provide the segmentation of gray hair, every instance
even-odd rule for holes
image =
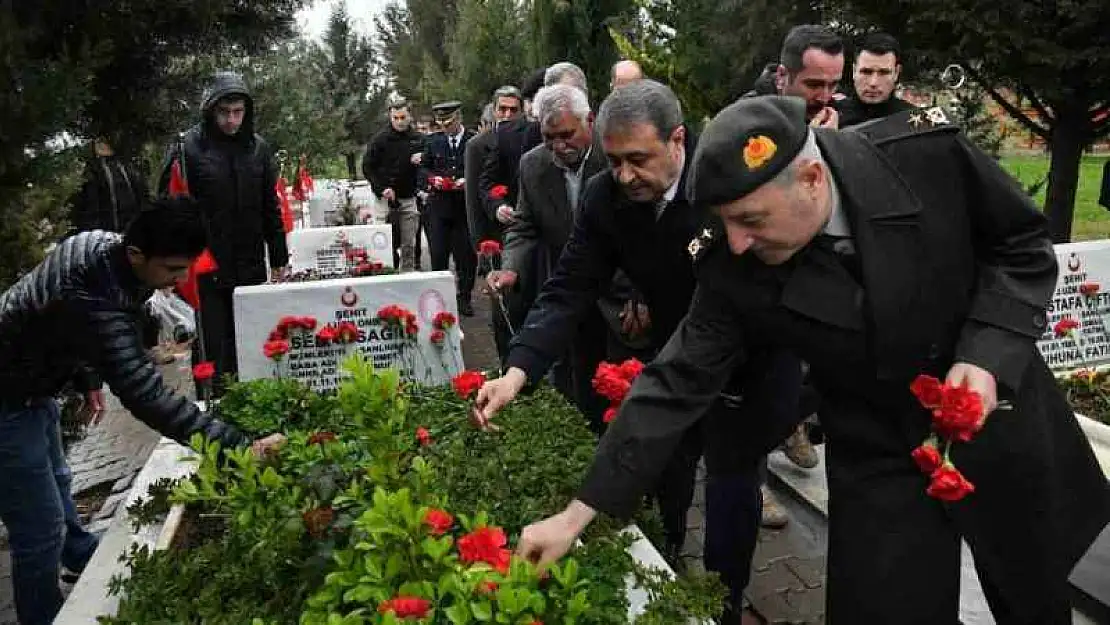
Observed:
[[[643,79],[614,90],[601,105],[595,122],[601,135],[639,123],[649,124],[655,128],[661,140],[666,141],[677,127],[682,125],[684,120],[681,104],[675,94],[669,87],[651,79]]]
[[[586,76],[583,70],[578,66],[573,63],[564,61],[553,64],[546,69],[544,76],[544,86],[549,86],[560,83],[572,85],[580,89],[584,92],[588,92],[588,85]]]
[[[551,118],[559,115],[564,112],[570,112],[581,121],[586,122],[591,111],[587,96],[582,90],[575,86],[560,83],[541,88],[537,93],[532,104],[534,115],[541,124],[546,124]]]
[[[807,129],[807,138],[802,148],[793,159],[790,164],[777,174],[772,180],[773,183],[779,186],[787,187],[792,186],[796,178],[797,171],[799,167],[807,163],[815,161],[824,164],[825,160],[818,146],[816,139],[816,135],[812,129]]]

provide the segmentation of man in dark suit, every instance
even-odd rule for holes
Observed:
[[[519,89],[511,85],[505,85],[495,90],[491,103],[486,106],[490,111],[490,126],[468,142],[465,155],[465,174],[474,184],[468,185],[466,191],[467,211],[472,243],[475,248],[481,240],[501,240],[503,228],[491,211],[487,210],[488,195],[482,195],[482,169],[488,157],[495,148],[498,136],[497,129],[503,124],[512,123],[523,116],[524,101]]]
[[[556,266],[509,351],[507,374],[484,385],[477,397],[480,424],[516,396],[527,383],[535,383],[572,340],[582,316],[593,308],[620,268],[642,292],[652,317],[650,332],[655,346],[663,346],[685,314],[696,283],[687,245],[703,230],[708,213],[687,204],[683,191],[694,144],[683,123],[681,104],[670,89],[652,80],[640,80],[614,91],[601,106],[596,126],[612,169],[595,175],[585,187],[574,228]],[[728,387],[728,396],[744,398],[739,403],[723,396],[715,403],[704,444],[708,474],[705,567],[719,573],[731,591],[731,604],[739,613],[761,517],[758,465],[766,451],[784,438],[799,420],[797,401],[801,382],[801,363],[789,353],[768,350],[753,355]],[[703,448],[701,433],[691,428],[681,442],[652,457],[652,486],[658,487],[667,543],[663,551],[674,559],[684,539],[686,513],[692,499],[695,467]]]
[[[738,100],[709,123],[692,165],[687,195],[694,207],[710,207],[721,222],[691,242],[690,251],[697,258],[698,284],[688,315],[658,358],[640,375],[603,442],[578,498],[562,513],[522,531],[520,551],[545,562],[562,555],[598,510],[622,516],[632,512],[670,451],[711,406],[735,365],[762,344],[789,348],[809,363],[812,381],[821,394],[830,500],[827,612],[829,623],[927,625],[957,622],[961,537],[969,543],[988,602],[998,625],[1070,624],[1068,573],[1110,520],[1110,488],[1074,415],[1034,343],[1047,329],[1045,306],[1056,285],[1057,265],[1044,217],[1009,176],[934,109],[924,116],[910,110],[870,124],[865,133],[808,129],[803,104],[793,98],[767,97]],[[911,381],[924,373],[979,393],[972,442],[951,444],[935,464],[919,451],[934,431],[933,416],[911,392]],[[957,471],[975,487],[971,494],[951,472]],[[1003,400],[1011,409],[991,414]]]
[[[900,46],[895,38],[885,33],[871,33],[864,38],[858,47],[853,68],[854,94],[836,105],[840,119],[839,128],[846,128],[908,110],[913,109],[913,105],[895,95],[902,68]]]
[[[476,273],[477,259],[468,228],[464,191],[466,184],[464,172],[464,156],[467,142],[475,135],[463,126],[460,112],[461,102],[451,101],[434,105],[433,110],[441,130],[428,137],[421,161],[424,181],[430,194],[428,201],[428,224],[433,271],[449,270],[449,258],[454,257],[457,291],[458,310],[461,315],[470,316],[474,314],[471,299]]]
[[[538,292],[538,284],[550,274],[550,264],[557,260],[571,232],[582,188],[586,180],[608,167],[605,155],[593,132],[593,116],[586,94],[576,87],[565,85],[554,85],[540,90],[533,101],[533,110],[539,122],[544,143],[530,150],[521,160],[515,218],[506,231],[502,270],[490,274],[486,279],[490,287],[499,291],[509,291],[523,284],[528,292]],[[606,358],[606,327],[598,309],[585,313],[565,360],[558,364],[553,371],[554,383],[587,417],[593,430],[600,433],[604,430],[602,418],[606,405],[593,389],[591,381],[598,364]],[[535,258],[544,258],[549,266],[535,267]],[[545,252],[537,255],[537,248]]]

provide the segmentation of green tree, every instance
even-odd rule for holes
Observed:
[[[1052,154],[1044,209],[1055,241],[1062,242],[1070,240],[1082,152],[1098,139],[1110,135],[1110,45],[1110,4],[1102,0],[1074,0],[1066,2],[966,0],[938,3],[928,0],[905,0],[895,3],[878,0],[842,0],[857,22],[879,26],[901,38],[908,54],[921,56],[932,67],[943,67],[952,62],[960,63],[979,86],[1022,127],[1047,141]]]
[[[455,0],[408,0],[404,3],[392,1],[375,20],[382,61],[392,87],[405,97],[426,103],[435,98],[448,74],[450,65],[448,49],[451,34],[455,28],[457,13]]]
[[[357,172],[356,161],[359,150],[376,128],[376,115],[384,105],[384,90],[375,87],[374,82],[378,69],[375,52],[370,39],[354,31],[345,3],[337,3],[332,11],[322,45],[315,49],[316,64],[325,94],[330,100],[327,108],[337,111],[341,116],[345,133],[344,140],[335,146],[344,156],[347,166],[348,176],[353,179]]]
[[[503,84],[514,84],[528,72],[529,38],[505,34],[526,32],[527,13],[517,0],[459,0],[456,27],[449,41],[449,72],[444,82],[431,91],[435,98],[454,98],[463,102],[467,112],[467,122],[475,121],[494,90]]]
[[[610,66],[618,60],[619,52],[609,32],[610,27],[631,19],[637,6],[635,0],[531,0],[529,13],[531,36],[534,46],[531,57],[534,67],[542,67],[560,61],[571,61],[583,68],[588,78],[592,100],[599,101],[608,93]]]
[[[755,79],[767,63],[777,61],[782,40],[789,28],[797,24],[820,22],[826,9],[822,2],[759,0],[689,0],[679,3],[666,0],[635,0],[638,10],[632,18],[610,28],[610,32],[623,56],[639,61],[648,74],[669,84],[682,100],[689,120],[695,123],[709,117],[750,89]]]

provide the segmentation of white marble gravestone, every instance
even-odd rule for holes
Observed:
[[[279,376],[297,379],[319,392],[336,389],[340,378],[339,363],[356,350],[367,356],[377,368],[396,367],[409,379],[426,384],[444,384],[464,368],[460,346],[461,332],[457,324],[449,331],[443,348],[431,344],[432,323],[436,314],[445,311],[458,315],[453,274],[444,271],[241,287],[236,289],[233,298],[237,354],[240,380]],[[353,322],[359,329],[358,341],[352,344],[319,344],[313,332],[294,332],[289,340],[290,352],[277,363],[263,355],[263,347],[272,331],[283,316],[313,316],[318,322],[317,329],[347,321]],[[415,346],[375,320],[377,313],[383,306],[397,304],[416,314],[419,332]]]
[[[329,221],[333,219],[345,201],[346,195],[346,181],[324,179],[314,180],[315,188],[307,201],[307,224],[311,227],[322,227],[328,225]]]
[[[1094,368],[1110,365],[1110,335],[1107,331],[1110,322],[1110,239],[1077,243],[1054,245],[1059,267],[1057,286],[1047,307],[1048,319],[1046,331],[1037,344],[1042,355],[1050,367],[1057,373],[1083,368]],[[1081,324],[1073,336],[1057,337],[1055,327],[1062,320],[1069,317]],[[1093,295],[1083,295],[1081,285],[1098,286],[1098,292]]]
[[[381,262],[388,267],[393,267],[392,228],[387,225],[364,225],[301,229],[292,231],[288,235],[291,269],[295,271],[314,269],[324,276],[346,274],[347,263],[344,242],[352,248],[362,248],[367,251],[370,260]]]

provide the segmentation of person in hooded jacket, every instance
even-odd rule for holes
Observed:
[[[243,78],[234,72],[218,72],[202,98],[202,122],[182,133],[169,148],[158,184],[159,195],[167,194],[173,163],[180,160],[190,193],[203,208],[202,217],[208,232],[209,248],[218,266],[216,272],[199,276],[199,292],[203,321],[201,330],[205,359],[214,362],[217,380],[222,381],[224,374],[237,374],[237,365],[231,295],[235,287],[261,284],[267,281],[267,255],[272,279],[280,276],[288,262],[286,239],[275,189],[277,178],[271,147],[254,130],[254,101]],[[222,393],[222,382],[217,382],[212,389],[217,396]]]

